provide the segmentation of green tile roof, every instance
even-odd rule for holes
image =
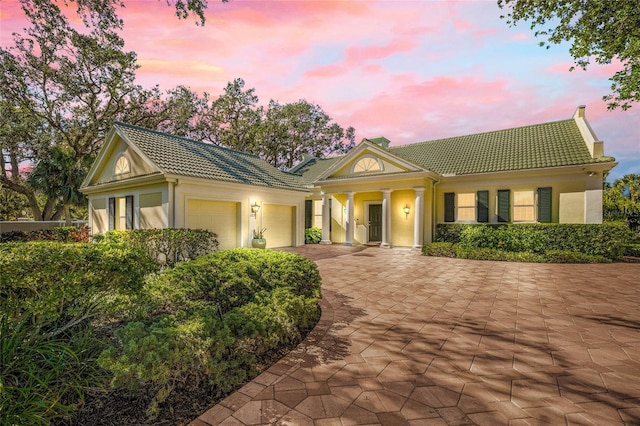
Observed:
[[[306,185],[312,185],[318,178],[325,171],[344,157],[343,155],[322,159],[315,158],[313,157],[307,158],[302,162],[288,171],[291,173],[299,175],[302,183]]]
[[[476,134],[405,145],[390,147],[389,152],[426,169],[442,175],[449,174],[459,175],[481,173],[533,169],[615,161],[612,157],[592,158],[574,119],[560,121]]]
[[[195,141],[123,123],[114,123],[114,128],[129,141],[137,147],[164,173],[197,178],[293,190],[306,191],[299,176],[281,171],[254,155],[209,144]]]

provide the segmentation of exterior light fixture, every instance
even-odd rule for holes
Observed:
[[[403,211],[405,215],[405,219],[407,219],[410,212],[410,208],[407,203],[403,209]]]
[[[250,206],[251,210],[251,212],[254,216],[259,211],[261,206],[256,201]]]
[[[587,174],[591,177],[595,176],[596,174],[596,172],[592,171]]]

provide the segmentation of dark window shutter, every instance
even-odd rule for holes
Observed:
[[[133,217],[134,219],[133,204],[133,196],[127,196],[125,197],[126,219],[126,229],[130,230],[134,228],[133,226],[134,222]]]
[[[544,223],[548,223],[552,221],[551,203],[552,189],[551,187],[545,187],[543,188],[538,188],[538,222]]]
[[[312,216],[313,212],[312,211],[313,201],[311,200],[305,200],[305,229],[311,228],[312,226]]]
[[[108,201],[108,229],[111,230],[115,230],[115,225],[116,221],[115,217],[116,203],[116,199],[114,198],[109,198]]]
[[[498,190],[498,222],[510,222],[510,190]]]
[[[485,190],[486,191],[477,191],[477,222],[483,223],[489,221],[489,211],[488,202],[489,192]]]
[[[445,193],[444,195],[445,219],[444,217],[445,222],[455,222],[455,193]]]

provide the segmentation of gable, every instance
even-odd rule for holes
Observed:
[[[130,146],[120,136],[116,135],[110,150],[104,158],[99,169],[90,183],[93,184],[98,184],[117,181],[150,174],[159,171],[155,167],[144,159]]]
[[[414,164],[408,162],[371,143],[365,139],[359,145],[337,161],[318,178],[318,180],[333,179],[355,178],[376,175],[397,174],[424,170]]]

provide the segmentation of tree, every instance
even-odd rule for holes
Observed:
[[[38,162],[33,170],[29,175],[27,179],[27,184],[33,188],[46,196],[48,200],[55,200],[58,196],[63,208],[67,227],[71,225],[71,205],[80,206],[85,203],[85,196],[78,190],[90,165],[87,159],[91,157],[84,157],[84,159],[76,159],[73,152],[69,149],[65,149],[59,146],[53,146],[48,154]]]
[[[355,145],[355,131],[353,127],[349,127],[346,131],[335,123],[331,123],[331,119],[322,109],[319,105],[315,105],[303,100],[293,103],[281,105],[276,101],[271,100],[262,123],[258,132],[257,142],[260,156],[276,167],[287,169],[292,167],[303,158],[303,154],[308,154],[320,158],[336,153],[345,153]]]
[[[640,174],[628,174],[616,180],[612,185],[606,184],[604,192],[604,210],[610,215],[636,213],[640,213]]]
[[[255,88],[244,90],[245,82],[242,78],[236,78],[226,86],[222,95],[212,103],[210,113],[205,119],[210,125],[211,134],[208,138],[211,142],[230,148],[247,152],[256,152],[255,139],[257,131],[261,124],[263,109],[257,105],[259,100],[255,93]]]
[[[351,127],[345,130],[337,124],[323,111],[321,107],[303,100],[294,103],[284,104],[271,100],[266,108],[259,106],[259,99],[255,92],[255,88],[245,89],[246,82],[240,78],[228,83],[222,95],[212,103],[208,115],[203,115],[204,119],[196,127],[200,129],[201,140],[208,140],[219,145],[238,150],[254,153],[278,168],[291,168],[307,154],[321,158],[333,154],[345,153],[355,145],[355,130]]]
[[[22,34],[14,34],[14,47],[0,48],[0,109],[3,113],[0,119],[0,144],[3,154],[0,184],[27,197],[35,220],[48,220],[60,218],[64,205],[58,201],[61,194],[48,193],[44,206],[37,202],[36,191],[17,170],[22,161],[48,161],[48,155],[58,147],[73,158],[72,164],[89,164],[115,119],[124,120],[148,126],[158,123],[153,108],[163,103],[158,89],[146,90],[135,84],[136,54],[123,51],[124,42],[117,32],[122,23],[110,9],[86,12],[82,17],[88,26],[81,31],[72,27],[67,18],[54,2],[42,0],[22,0],[22,9],[32,25]]]
[[[29,204],[27,200],[23,195],[5,188],[0,185],[0,221],[15,220],[23,216],[29,209]]]
[[[566,41],[571,43],[570,52],[577,67],[586,69],[592,60],[599,64],[608,64],[615,60],[619,60],[623,68],[611,77],[611,93],[602,97],[608,104],[608,109],[612,110],[619,107],[625,110],[632,107],[632,103],[640,101],[640,3],[636,0],[618,0],[614,1],[596,0],[550,0],[546,1],[498,0],[498,7],[509,10],[506,16],[508,24],[512,26],[521,21],[528,21],[537,36],[545,37],[547,41],[542,41],[539,45],[549,47],[549,43],[557,44]]]

